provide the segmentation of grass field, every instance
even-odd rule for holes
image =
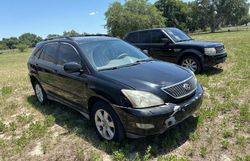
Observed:
[[[240,32],[231,32],[197,35],[193,38],[225,42],[229,57],[226,63],[220,65],[219,68],[213,68],[197,76],[199,81],[203,84],[205,91],[204,103],[199,111],[185,122],[161,135],[138,139],[126,139],[123,143],[105,142],[99,140],[89,122],[78,113],[58,103],[51,102],[47,105],[42,106],[37,102],[30,84],[27,71],[26,62],[30,52],[20,53],[5,53],[0,55],[0,160],[92,160],[157,160],[161,161],[165,160],[170,161],[203,160],[250,161],[250,114],[249,110],[250,104],[250,31],[242,31]]]

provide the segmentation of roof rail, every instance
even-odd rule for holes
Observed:
[[[61,39],[62,38],[74,41],[75,40],[71,37],[67,36],[55,36],[57,37],[53,37],[44,39],[44,41],[52,40],[57,39]]]
[[[74,41],[76,41],[72,38],[77,37],[84,37],[99,36],[110,36],[107,34],[87,34],[83,35],[85,34],[79,34],[81,35],[67,36],[58,36],[49,38],[45,38],[44,41],[52,40],[57,39],[61,39],[62,38]]]

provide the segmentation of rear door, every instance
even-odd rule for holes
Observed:
[[[86,102],[87,97],[86,96],[86,91],[85,86],[87,79],[87,75],[83,73],[82,74],[78,72],[74,73],[68,73],[64,71],[63,67],[65,63],[74,62],[75,62],[84,66],[82,63],[79,53],[76,48],[72,45],[63,41],[60,45],[58,52],[59,56],[58,55],[57,72],[57,85],[60,90],[61,97],[65,100],[66,100],[70,103],[75,105],[78,107],[83,107],[85,102]]]
[[[59,45],[58,43],[49,43],[45,45],[44,46],[40,55],[35,64],[37,71],[39,80],[47,94],[56,94],[58,90],[56,86],[57,81],[55,75],[57,71],[56,67],[57,59],[57,52]]]

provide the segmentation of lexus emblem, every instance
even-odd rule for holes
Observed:
[[[189,84],[188,83],[184,83],[186,84],[183,84],[183,88],[187,91],[189,91],[191,88]]]

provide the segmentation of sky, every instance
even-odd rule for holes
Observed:
[[[116,1],[124,2],[126,0],[0,0],[0,39],[14,36],[17,37],[24,33],[28,32],[33,33],[40,36],[44,38],[49,34],[61,34],[65,31],[74,30],[80,33],[86,32],[89,33],[102,33],[104,34],[108,31],[104,28],[105,22],[105,18],[104,13],[108,8],[110,4]],[[153,3],[157,0],[149,0],[149,2]],[[183,0],[186,1],[192,1],[190,0]]]

